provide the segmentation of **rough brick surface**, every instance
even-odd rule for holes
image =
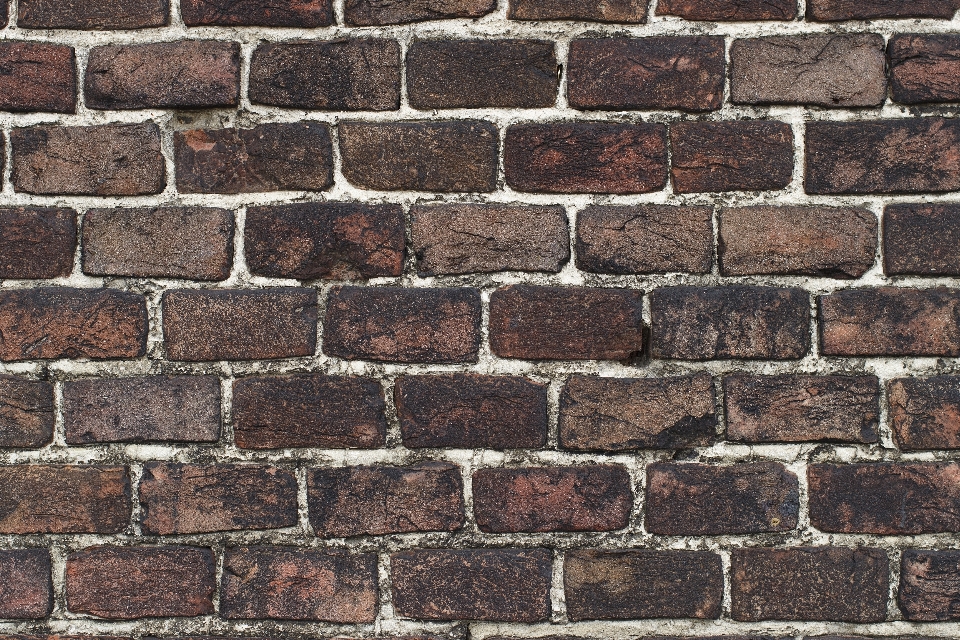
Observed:
[[[57,0],[24,0],[18,3],[17,25],[22,28],[35,29],[135,29],[165,26],[169,20],[169,0],[75,0],[68,2]]]
[[[899,103],[912,104],[960,101],[960,92],[957,88],[957,82],[960,77],[960,39],[955,35],[939,35],[899,34],[892,37],[888,46],[891,71],[891,86],[893,99]]]
[[[512,20],[569,20],[620,23],[641,23],[645,21],[647,12],[647,4],[641,0],[615,0],[611,1],[593,0],[509,0],[508,17]]]
[[[0,68],[4,72],[0,76],[0,110],[17,112],[44,111],[67,113],[75,113],[77,93],[76,62],[74,48],[67,46],[34,42],[7,42],[0,44]]]
[[[797,4],[792,0],[739,0],[732,2],[725,0],[662,0],[658,3],[657,10],[658,15],[674,15],[688,20],[733,21],[792,20],[797,16]]]
[[[461,18],[478,18],[494,11],[496,4],[494,0],[451,0],[440,3],[429,0],[409,0],[402,2],[379,2],[375,0],[346,0],[344,10],[346,23],[353,26],[374,26],[396,24],[404,24],[428,21]]]
[[[906,550],[903,555],[901,567],[901,578],[898,596],[898,602],[907,619],[913,621],[944,621],[960,619],[960,595],[955,587],[960,579],[960,551]]]
[[[73,260],[77,242],[77,214],[73,209],[54,208],[12,207],[0,209],[0,278],[23,279],[44,279],[69,275],[73,268]]]
[[[48,552],[44,549],[15,549],[0,551],[0,618],[11,619],[37,619],[46,617],[53,610],[53,593],[51,577],[51,560]]]
[[[890,421],[895,441],[902,450],[943,449],[960,449],[960,378],[953,376],[938,376],[927,378],[901,378],[890,381],[887,389]]]
[[[333,22],[333,9],[331,0],[181,0],[180,9],[183,20],[189,26],[213,25],[236,26],[262,26],[310,28],[328,26]]]
[[[955,276],[960,274],[960,207],[948,204],[906,204],[887,206],[884,211],[883,220],[884,271],[889,275],[932,275]]]
[[[48,382],[31,380],[5,375],[0,377],[0,448],[38,448],[52,441],[54,422],[54,404],[53,385]]]
[[[806,0],[808,19],[824,21],[855,20],[882,18],[951,18],[959,7],[955,0],[881,0],[873,2],[861,2],[857,0]]]

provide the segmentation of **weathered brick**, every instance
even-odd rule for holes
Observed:
[[[944,449],[960,449],[960,378],[952,375],[926,378],[900,378],[888,382],[889,418],[895,441],[901,450]]]
[[[397,110],[400,102],[400,47],[396,41],[381,39],[343,39],[332,41],[309,41],[260,44],[252,55],[250,71],[250,100],[254,103],[314,110],[347,111],[365,110],[378,111]]]
[[[312,280],[321,278],[336,279],[353,279],[402,275],[405,250],[405,223],[403,211],[399,205],[375,205],[359,203],[321,203],[317,202],[247,208],[245,227],[245,254],[247,266],[254,275]]]
[[[73,47],[39,42],[17,42],[7,41],[0,44],[0,110],[17,112],[32,111],[74,113],[76,109],[77,90],[76,59]],[[3,2],[4,17],[7,4]]]
[[[114,276],[184,278],[199,280],[224,280],[229,276],[233,258],[234,216],[232,212],[224,209],[184,207],[145,209],[93,209],[84,214],[82,238],[82,255],[83,271],[88,274]]]
[[[210,549],[184,546],[170,547],[122,547],[100,546],[70,554],[67,559],[66,580],[66,596],[68,609],[74,613],[85,613],[108,619],[125,620],[149,617],[197,616],[214,612],[213,597],[215,589],[215,557]]]
[[[51,561],[48,551],[44,549],[14,549],[0,551],[0,618],[9,619],[34,619],[45,618],[52,612],[53,602],[51,575]]]
[[[958,7],[956,0],[874,0],[870,2],[863,2],[859,0],[807,0],[807,19],[821,21],[862,20],[881,18],[952,18]]]
[[[300,375],[280,377],[253,377],[236,380],[233,384],[233,420],[235,441],[239,447],[250,449],[297,448],[375,448],[384,446],[386,432],[385,401],[382,386],[375,379],[355,377],[335,377],[320,375]]]
[[[935,621],[939,622],[960,619],[960,593],[957,588],[960,578],[960,552],[953,550],[905,550],[902,557],[898,599],[898,603],[906,619],[913,621]]]
[[[957,87],[960,82],[960,38],[956,35],[896,34],[891,37],[888,47],[890,66],[892,97],[897,103],[911,104],[960,101],[960,91]]]
[[[613,110],[636,109],[676,109],[696,112],[718,109],[723,101],[725,65],[724,41],[722,37],[693,36],[685,37],[607,38],[573,40],[570,45],[567,74],[569,106],[579,109],[608,109]]]
[[[463,483],[460,468],[450,463],[434,462],[409,467],[367,466],[312,469],[307,472],[307,495],[311,525],[320,537],[345,537],[431,531],[455,531],[464,524]]]
[[[654,358],[697,360],[724,359],[795,359],[803,357],[810,348],[809,320],[809,296],[803,289],[750,286],[696,287],[679,286],[658,289],[651,293],[651,352]]]
[[[622,194],[651,192],[662,189],[666,182],[666,126],[658,124],[629,124],[582,122],[578,123],[522,124],[510,126],[506,134],[504,153],[506,182],[517,191],[555,193],[607,193]]]
[[[647,12],[647,3],[641,0],[509,0],[508,18],[512,20],[568,20],[601,22],[644,23]]]
[[[797,17],[797,4],[795,0],[737,0],[733,2],[726,0],[660,0],[657,7],[657,15],[674,15],[688,20],[709,21],[747,21],[792,20]]]
[[[875,376],[842,376],[794,375],[760,376],[737,374],[724,377],[723,381],[728,440],[742,442],[804,442],[827,441],[869,443],[878,443],[879,399],[879,382]]]
[[[228,549],[225,556],[221,596],[221,615],[228,619],[270,619],[323,621],[342,623],[369,623],[375,621],[377,605],[377,558],[375,554],[352,554],[311,549],[260,546]]]
[[[496,188],[498,131],[495,125],[481,121],[455,121],[457,122],[341,123],[338,128],[344,176],[352,184],[360,188],[390,191],[407,190],[446,192],[490,192]]]
[[[12,207],[0,209],[0,278],[23,279],[43,279],[69,275],[73,268],[74,255],[77,242],[77,214],[73,209],[54,208]]]
[[[331,0],[181,0],[180,10],[184,23],[188,26],[219,25],[228,26],[255,26],[309,28],[328,26],[333,23],[333,10]]]
[[[723,573],[720,556],[710,552],[692,551],[616,550],[575,550],[567,552],[564,565],[564,584],[568,618],[572,621],[595,619],[693,618],[716,619],[720,617],[723,586]]]
[[[0,534],[55,533],[118,533],[127,528],[131,514],[131,488],[130,477],[126,467],[111,466],[46,465],[20,465],[16,466],[0,466]]]
[[[888,558],[885,551],[872,548],[799,547],[783,549],[741,548],[732,550],[732,617],[739,621],[784,620],[821,620],[863,623],[883,621],[886,617],[889,577]]]
[[[793,134],[789,124],[776,121],[732,121],[728,122],[679,122],[670,127],[672,154],[671,174],[675,193],[777,190],[785,188],[791,183],[794,161]]]
[[[53,386],[50,382],[27,380],[12,376],[0,375],[0,448],[39,448],[49,443],[53,439],[54,409]]]
[[[815,464],[808,467],[810,514],[811,524],[823,532],[868,533],[881,535],[960,532],[960,463],[940,463],[876,463],[854,464]]]
[[[884,270],[887,275],[931,275],[954,276],[960,275],[960,206],[948,204],[917,204],[888,205],[884,210],[883,221]]]
[[[169,16],[169,0],[74,0],[67,2],[60,0],[22,0],[18,4],[17,26],[21,28],[36,29],[73,29],[96,30],[135,29],[164,26],[168,24]]]
[[[351,360],[365,359],[374,361],[436,363],[477,362],[479,352],[481,303],[479,290],[469,288],[423,288],[407,289],[396,287],[370,288],[339,286],[331,290],[326,312],[323,350],[325,354]]]
[[[396,24],[404,24],[436,20],[463,18],[476,18],[486,15],[496,8],[496,0],[449,0],[442,3],[437,3],[430,0],[407,0],[403,2],[384,3],[373,0],[346,0],[344,9],[346,23],[351,26],[376,26]]]
[[[63,417],[66,441],[70,444],[85,444],[106,442],[215,442],[219,439],[221,422],[220,407],[221,396],[219,380],[212,376],[152,376],[108,379],[87,379],[68,381],[63,384]]]
[[[112,358],[135,358],[145,354],[148,323],[145,298],[141,295],[110,289],[84,289],[44,287],[35,289],[10,290],[0,293],[0,361],[71,358],[107,359]]]
[[[431,448],[435,447],[508,449],[539,448],[545,444],[547,432],[547,390],[545,385],[521,377],[485,376],[473,374],[446,374],[423,376],[401,376],[396,381],[394,397],[404,446],[408,448]]]
[[[391,555],[393,604],[398,616],[426,620],[472,620],[530,622],[546,621],[550,612],[550,587],[552,568],[552,553],[545,549],[450,549],[404,551]]]
[[[316,349],[317,331],[317,295],[314,289],[276,288],[259,290],[168,290],[163,296],[163,334],[168,358],[172,360],[194,361],[274,359],[313,355]]]
[[[42,195],[77,195],[124,196],[158,194],[163,190],[166,183],[164,158],[161,152],[160,129],[154,122],[145,124],[81,126],[72,127],[40,126],[12,130],[9,137],[13,148],[11,178],[16,191]]]

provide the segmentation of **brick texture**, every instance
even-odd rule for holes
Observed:
[[[947,621],[960,619],[960,603],[955,587],[956,582],[960,577],[960,553],[953,551],[941,551],[907,550],[902,557],[901,579],[898,597],[898,602],[907,619],[913,621]]]
[[[77,214],[73,209],[54,208],[12,207],[0,209],[0,278],[21,279],[45,279],[69,275],[73,268],[73,260],[77,242]]]
[[[0,448],[38,448],[50,442],[53,437],[54,417],[54,402],[53,385],[48,382],[31,380],[5,375],[0,377]]]
[[[891,86],[893,99],[898,102],[908,104],[944,102],[955,102],[960,100],[960,93],[954,86],[960,74],[960,39],[955,35],[936,36],[926,35],[898,34],[892,38],[889,44],[889,53],[891,72]]]
[[[62,2],[58,0],[25,0],[18,4],[17,26],[29,29],[92,29],[96,30],[135,29],[165,26],[169,20],[169,0],[76,0],[69,2]]]
[[[435,3],[428,0],[409,0],[405,2],[384,3],[373,0],[346,0],[344,10],[346,23],[353,26],[373,26],[414,23],[435,20],[442,20],[460,18],[479,18],[494,10],[496,3],[492,0],[454,0],[442,3]]]
[[[51,560],[48,552],[43,549],[16,549],[0,551],[0,617],[8,619],[34,619],[45,618],[53,610],[53,593],[51,577]]]
[[[547,0],[509,0],[508,15],[511,20],[569,20],[620,23],[641,23],[645,21],[647,12],[647,4],[641,0],[615,0],[611,1],[591,0]]]
[[[954,0],[885,0],[869,3],[863,3],[856,0],[807,0],[807,15],[809,19],[824,21],[857,20],[881,18],[951,18],[959,7]]]
[[[43,111],[66,113],[74,113],[76,109],[77,90],[76,59],[74,48],[68,46],[31,42],[7,42],[0,45],[0,67],[5,71],[0,78],[0,110],[18,112]]]
[[[793,20],[797,15],[797,4],[792,0],[739,0],[735,2],[729,2],[725,0],[664,0],[658,3],[657,12],[661,15],[673,15],[689,20],[722,21],[744,21]]]
[[[908,204],[886,206],[883,216],[883,229],[884,271],[889,275],[933,275],[952,276],[960,275],[960,252],[954,239],[960,240],[960,207],[945,204],[939,205]]]
[[[332,3],[327,0],[182,0],[180,7],[182,18],[187,26],[215,25],[232,26],[258,26],[310,28],[328,26],[333,22],[333,12]]]
[[[960,380],[954,376],[938,376],[927,378],[901,378],[893,380],[888,384],[887,392],[890,420],[894,437],[901,450],[944,449],[960,449]]]

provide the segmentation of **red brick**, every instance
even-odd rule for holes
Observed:
[[[931,275],[954,276],[960,275],[960,206],[948,204],[903,204],[886,206],[883,217],[884,272],[889,275]]]
[[[0,374],[0,448],[39,448],[51,442],[53,437],[54,417],[54,407],[53,386],[50,382],[29,380]]]
[[[939,622],[960,619],[960,598],[956,586],[960,580],[960,552],[952,550],[905,550],[902,557],[898,599],[898,603],[907,620]]]
[[[960,37],[952,35],[895,34],[891,37],[888,48],[890,61],[892,98],[898,103],[915,104],[960,101],[960,91],[956,88],[960,80]]]
[[[196,616],[214,613],[213,598],[215,587],[215,557],[210,549],[183,546],[171,547],[122,547],[100,546],[73,553],[67,558],[66,585],[67,608],[74,613],[86,613],[105,619],[124,620],[152,617]]]
[[[188,26],[219,25],[228,26],[258,26],[308,28],[323,27],[333,23],[332,1],[326,0],[181,0],[180,10],[184,23]]]
[[[952,18],[959,5],[955,0],[875,0],[871,2],[863,2],[859,0],[807,0],[807,19],[821,21],[860,20],[883,18]]]
[[[960,378],[953,376],[940,376],[928,378],[900,378],[888,382],[887,395],[889,402],[889,418],[895,441],[901,450],[948,449],[960,449]]]
[[[275,359],[314,355],[316,349],[317,329],[317,294],[313,289],[276,288],[257,290],[168,290],[163,296],[163,330],[167,356],[170,360],[193,361]]]
[[[407,0],[403,2],[385,3],[372,0],[346,0],[344,9],[346,24],[352,26],[375,26],[412,23],[436,20],[463,18],[476,18],[486,15],[495,9],[497,3],[493,0],[448,0],[441,4],[435,3],[428,0]]]
[[[0,110],[19,112],[41,111],[46,112],[74,113],[76,109],[77,90],[76,61],[73,47],[37,42],[15,42],[7,41],[0,44]],[[2,5],[4,18],[7,6],[4,1]]]
[[[727,0],[660,0],[657,7],[657,15],[674,15],[688,20],[707,21],[754,21],[777,20],[793,20],[798,16],[796,0],[738,0],[734,3]]]
[[[43,279],[69,275],[72,271],[77,240],[77,214],[73,209],[17,207],[13,208],[0,208],[0,278],[21,279]]]
[[[14,549],[12,550],[0,550],[0,618],[11,619],[38,619],[47,617],[53,610],[53,598],[51,576],[51,562],[49,554],[45,549]]]
[[[135,29],[165,26],[169,20],[169,0],[74,0],[67,2],[60,0],[21,0],[18,5],[17,26],[21,28],[36,29],[73,29],[96,30]]]
[[[648,3],[640,0],[509,0],[508,18],[512,20],[568,20],[619,23],[643,23],[646,18]]]

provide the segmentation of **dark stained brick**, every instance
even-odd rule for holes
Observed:
[[[0,551],[0,618],[9,619],[38,619],[47,617],[53,610],[53,592],[51,578],[51,560],[47,549],[14,549]]]
[[[18,112],[42,111],[49,112],[74,113],[76,109],[77,90],[76,59],[73,47],[39,42],[20,42],[6,41],[0,44],[0,110]],[[6,6],[5,1],[2,5],[5,16]]]
[[[952,18],[958,7],[956,0],[874,0],[870,2],[863,2],[859,0],[807,0],[807,19],[821,21],[862,20],[880,18]]]
[[[616,23],[643,23],[646,18],[648,3],[641,0],[509,0],[508,18],[512,20],[571,20]]]
[[[39,448],[49,443],[53,439],[54,411],[53,385],[49,382],[29,380],[0,374],[0,448]]]
[[[77,239],[77,214],[73,209],[18,207],[14,208],[0,208],[0,278],[23,279],[43,279],[69,275],[72,271]]]
[[[36,29],[75,29],[94,30],[135,29],[165,26],[169,20],[169,0],[72,0],[68,2],[61,0],[22,0],[18,5],[17,26],[21,28]]]
[[[888,47],[890,61],[892,97],[897,103],[913,104],[944,102],[960,102],[960,37],[952,34],[942,35],[896,34],[891,37]]]
[[[898,603],[906,619],[913,621],[932,621],[939,622],[960,619],[960,593],[957,589],[957,585],[960,580],[960,552],[953,550],[906,550],[902,556]]]
[[[883,222],[884,269],[887,275],[932,275],[955,276],[960,275],[960,206],[948,204],[900,204],[887,206],[884,211]]]
[[[795,0],[737,0],[733,2],[726,0],[660,0],[657,7],[657,15],[674,15],[688,20],[711,21],[754,21],[777,20],[794,20],[797,16],[797,4]]]
[[[331,0],[181,0],[180,9],[184,23],[188,26],[217,25],[232,26],[262,26],[308,28],[328,26],[333,23],[333,10]]]
[[[889,418],[895,441],[901,450],[946,449],[960,449],[960,378],[953,376],[940,376],[928,378],[900,378],[888,382]]]
[[[375,0],[346,0],[344,11],[346,23],[351,26],[374,26],[396,24],[404,24],[428,21],[461,18],[476,18],[486,15],[496,8],[496,0],[449,0],[442,3],[437,3],[430,0],[405,0],[401,2],[379,2]]]

